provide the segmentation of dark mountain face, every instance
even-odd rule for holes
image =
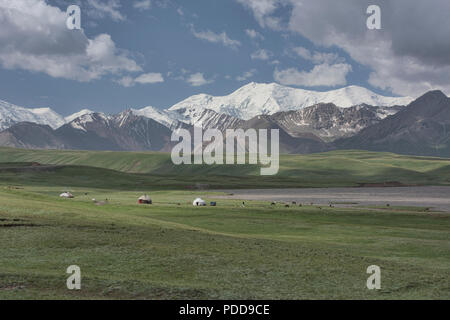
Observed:
[[[80,117],[56,130],[56,135],[63,138],[71,147],[76,149],[99,150],[138,151],[161,151],[170,140],[171,130],[155,121],[151,119],[135,115],[130,111],[125,111],[117,115],[111,117],[107,117],[101,114],[91,114]]]
[[[22,148],[52,149],[65,149],[65,145],[63,141],[56,136],[53,129],[47,125],[43,125],[27,122],[21,122],[0,133],[0,145],[9,147]]]
[[[101,114],[95,113],[93,114],[89,114],[82,116],[63,126],[57,129],[54,134],[65,142],[69,149],[84,150],[105,150],[118,151],[123,150],[115,139],[118,130],[112,121],[103,115]]]
[[[336,149],[361,149],[419,155],[450,156],[450,99],[439,91],[432,91],[419,98],[406,107],[377,107],[362,105],[346,108],[340,108],[333,104],[318,104],[298,111],[282,112],[272,115],[258,116],[246,121],[209,110],[204,110],[197,114],[192,114],[192,110],[181,110],[182,114],[187,113],[205,128],[216,128],[223,132],[225,136],[226,129],[278,129],[280,134],[280,151],[286,153],[306,153],[321,152]],[[86,114],[55,130],[47,126],[26,122],[20,123],[0,133],[0,145],[23,148],[101,150],[130,151],[171,151],[171,147],[177,143],[169,141],[173,130],[158,122],[136,114],[129,110],[113,116],[106,116],[100,113]],[[193,127],[180,121],[178,125],[193,132]]]
[[[296,111],[275,113],[271,118],[292,136],[301,136],[307,133],[311,133],[328,142],[333,141],[339,138],[353,136],[361,130],[379,122],[388,115],[396,113],[401,107],[376,107],[365,105],[356,106],[348,108],[340,108],[333,104],[319,104]]]
[[[127,148],[132,148],[132,150],[141,151],[149,150],[156,151],[162,150],[170,143],[170,139],[172,132],[170,129],[151,119],[144,117],[135,115],[130,111],[125,111],[113,117],[114,127],[118,127],[118,132],[114,139],[118,142],[116,143],[121,146],[122,150],[130,150]]]
[[[96,113],[82,116],[63,126],[54,131],[48,126],[39,125],[31,123],[20,123],[0,133],[0,145],[22,148],[49,149],[101,150],[122,151],[158,151],[163,150],[170,141],[171,131],[166,127],[151,119],[134,115],[131,112],[127,111],[112,117],[107,117],[101,114]]]
[[[245,130],[250,129],[266,129],[269,131],[273,129],[279,129],[280,148],[280,152],[284,153],[303,154],[327,151],[331,148],[318,137],[312,133],[305,132],[294,137],[292,136],[274,120],[272,116],[262,115],[241,123],[233,129],[241,128]]]
[[[387,151],[405,154],[445,156],[450,156],[450,99],[439,91],[431,91],[419,98],[397,113],[376,124],[364,129],[359,133],[353,137],[336,141],[336,146],[341,149],[361,149],[379,151]]]

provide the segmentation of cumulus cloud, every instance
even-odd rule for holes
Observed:
[[[200,86],[201,86],[212,83],[215,81],[211,79],[205,79],[205,78],[203,73],[196,73],[191,75],[187,78],[187,81],[190,85],[195,87]]]
[[[205,31],[196,31],[193,26],[192,28],[191,26],[191,31],[194,36],[199,39],[207,41],[213,43],[219,43],[227,47],[229,47],[235,49],[241,45],[241,44],[238,40],[234,40],[228,37],[227,33],[223,32],[219,34],[209,30]]]
[[[241,82],[244,81],[245,81],[253,77],[257,72],[257,70],[256,69],[252,69],[248,71],[243,73],[243,74],[237,77],[236,76],[236,80]]]
[[[126,20],[125,16],[121,13],[119,9],[120,9],[121,5],[119,0],[88,0],[87,2],[91,9],[87,12],[92,16],[95,16],[99,18],[109,17],[116,21],[122,21]]]
[[[134,1],[133,3],[133,7],[139,10],[149,10],[151,7],[151,0],[141,0],[137,1]]]
[[[135,85],[136,84],[151,84],[160,83],[164,82],[164,78],[162,74],[160,73],[145,73],[135,78],[128,76],[122,78],[116,81],[116,82],[125,87],[131,87]]]
[[[0,64],[6,69],[20,69],[35,72],[42,72],[56,78],[62,78],[80,81],[90,81],[109,74],[119,74],[125,72],[137,72],[142,70],[126,51],[118,49],[114,42],[108,34],[101,34],[91,39],[87,37],[82,30],[68,30],[66,26],[66,13],[42,0],[0,0]]]
[[[246,29],[245,31],[247,36],[252,39],[255,40],[259,40],[257,39],[264,40],[264,36],[255,30],[251,29]]]
[[[315,64],[324,64],[322,63],[332,64],[336,62],[340,62],[340,63],[344,62],[344,59],[339,57],[337,54],[333,53],[327,53],[315,51],[313,52],[303,47],[296,47],[292,49],[297,55],[306,60],[312,61]]]
[[[371,85],[391,91],[397,94],[417,96],[430,89],[440,89],[449,94],[450,90],[450,35],[450,20],[448,16],[450,5],[449,0],[398,0],[394,1],[352,0],[343,1],[327,0],[306,1],[300,0],[263,0],[260,5],[258,0],[237,0],[253,11],[255,18],[261,26],[272,27],[270,22],[274,19],[279,20],[277,13],[279,8],[287,3],[291,6],[287,29],[299,33],[319,46],[330,47],[337,46],[346,51],[356,62],[369,67],[372,71],[368,80]],[[382,30],[369,30],[366,26],[366,9],[373,4],[381,6]]]
[[[238,2],[252,10],[256,19],[261,27],[269,27],[275,29],[280,29],[281,22],[281,18],[274,15],[277,9],[281,6],[287,2],[284,0],[236,0]]]
[[[258,50],[252,54],[251,55],[251,59],[256,60],[261,60],[265,61],[270,59],[273,55],[271,52],[265,49],[262,49]]]
[[[274,77],[276,81],[284,85],[289,85],[311,87],[323,86],[332,87],[348,84],[346,78],[348,73],[352,70],[352,66],[342,63],[333,65],[323,64],[317,65],[310,71],[299,71],[298,69],[292,68],[281,70],[275,70]]]

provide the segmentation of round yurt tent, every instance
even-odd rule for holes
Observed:
[[[61,196],[59,197],[64,198],[74,198],[74,196],[69,192],[65,192],[59,195]]]
[[[147,195],[141,195],[143,196],[139,197],[138,202],[140,204],[152,204],[152,202],[151,198]]]
[[[206,202],[202,199],[200,198],[198,198],[194,200],[193,203],[194,206],[206,206]]]

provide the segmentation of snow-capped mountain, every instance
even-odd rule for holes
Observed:
[[[209,109],[221,114],[232,116],[240,119],[247,120],[259,115],[271,115],[279,112],[297,110],[321,103],[332,103],[342,108],[346,108],[362,104],[377,106],[407,105],[414,99],[409,97],[387,97],[379,95],[365,88],[356,86],[351,86],[344,88],[325,92],[321,92],[292,88],[273,83],[269,84],[253,83],[249,83],[229,95],[216,97],[211,95],[201,94],[190,97],[172,106],[168,111],[176,111],[185,115],[189,113],[197,114],[202,110]]]
[[[89,115],[90,114],[95,113],[95,112],[88,109],[84,109],[82,110],[64,118],[65,123],[69,123],[76,119],[85,115]]]
[[[65,123],[64,118],[49,108],[39,108],[31,109],[25,108],[0,100],[0,131],[8,128],[17,123],[22,122],[30,122],[40,124],[48,125],[55,129],[59,127]]]
[[[150,106],[144,108],[140,109],[130,109],[132,113],[138,116],[141,116],[152,119],[161,124],[171,129],[179,127],[180,123],[183,119],[182,115],[176,112],[172,112],[167,110],[160,110]]]
[[[330,103],[328,104],[318,104],[295,111],[281,112],[275,114],[269,117],[292,136],[295,137],[307,133],[311,133],[319,137],[325,141],[332,141],[336,139],[355,135],[363,129],[379,122],[388,116],[394,114],[405,107],[378,107],[366,105],[360,105],[347,108],[342,108]]]
[[[30,122],[20,122],[0,132],[0,146],[5,146],[21,148],[91,150],[151,151],[170,151],[173,144],[170,140],[174,128],[182,126],[189,130],[201,124],[205,128],[216,128],[222,131],[229,129],[280,129],[280,150],[285,153],[308,153],[339,149],[365,149],[423,155],[449,156],[450,149],[448,145],[450,128],[449,98],[441,92],[430,92],[406,106],[373,106],[362,104],[344,108],[331,103],[322,103],[290,111],[283,111],[268,115],[261,115],[245,120],[212,110],[194,107],[171,110],[159,110],[149,107],[139,110],[130,109],[115,115],[108,115],[83,111],[81,115],[56,130],[47,125]],[[12,108],[8,108],[9,116]]]
[[[140,109],[130,109],[134,115],[149,118],[172,130],[184,124],[211,128],[234,127],[239,120],[248,120],[259,115],[272,115],[279,112],[297,111],[307,107],[321,103],[332,103],[338,107],[345,108],[363,104],[377,106],[383,106],[406,105],[413,100],[409,97],[386,97],[378,95],[367,89],[356,86],[351,86],[341,89],[324,92],[311,91],[287,87],[276,84],[249,83],[227,96],[216,97],[204,94],[192,96],[165,110],[161,110],[150,106]],[[93,114],[91,110],[85,109],[64,118],[49,108],[29,109],[17,106],[0,100],[0,131],[6,129],[19,122],[29,122],[51,126],[54,130],[79,118]],[[384,112],[380,108],[378,112]]]

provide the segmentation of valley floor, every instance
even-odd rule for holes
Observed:
[[[282,204],[272,205],[267,201],[246,201],[244,207],[241,200],[220,199],[225,194],[194,191],[155,191],[150,194],[155,204],[147,206],[137,205],[136,200],[143,192],[79,187],[71,188],[76,199],[59,199],[62,187],[22,185],[18,187],[3,184],[0,188],[0,299],[271,299],[450,299],[450,216],[446,213],[426,211],[422,208],[393,207],[376,210],[368,208],[335,208],[306,205],[286,207]],[[79,265],[82,276],[82,290],[72,292],[66,288],[66,268],[71,265]],[[366,289],[367,269],[371,264],[381,267],[381,290]],[[208,201],[218,201],[218,207],[192,207],[192,200],[199,196]],[[104,205],[94,205],[92,198],[105,201]]]
[[[295,201],[301,203],[313,203],[317,205],[327,206],[330,204],[337,207],[356,206],[380,206],[388,208],[388,206],[419,207],[427,208],[444,212],[450,213],[450,187],[444,186],[421,186],[419,187],[377,187],[355,188],[305,188],[297,189],[293,188],[289,189],[249,189],[221,190],[228,194],[219,198],[230,199],[259,200],[282,201]]]
[[[438,211],[448,209],[450,177],[450,159],[399,156],[392,154],[351,151],[299,156],[282,156],[279,176],[261,178],[258,166],[173,166],[169,154],[30,150],[0,149],[0,299],[450,299],[450,213]],[[81,267],[81,291],[67,290],[67,268],[73,265]],[[367,290],[367,270],[372,264],[381,267],[381,290]],[[191,202],[198,197],[217,202],[217,207],[193,207]],[[153,205],[138,205],[137,200],[142,194],[150,194]],[[386,188],[357,188],[369,185],[397,185],[418,187]],[[62,199],[58,196],[65,191],[73,192],[75,199]],[[279,190],[242,190],[279,187]],[[211,191],[218,187],[232,191]],[[304,187],[333,187],[311,189]]]

